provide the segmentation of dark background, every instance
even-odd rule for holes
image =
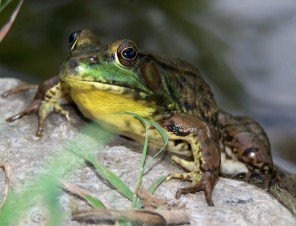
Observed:
[[[232,113],[246,114],[254,118],[264,126],[270,138],[275,162],[282,167],[296,174],[296,99],[296,2],[292,0],[279,1],[275,0],[270,0],[267,5],[265,0],[237,1],[233,0],[213,1],[202,0],[196,1],[182,0],[161,1],[135,0],[117,1],[113,0],[103,1],[79,1],[69,0],[51,1],[25,0],[11,29],[0,45],[0,77],[17,77],[28,82],[37,82],[58,74],[59,66],[67,54],[68,36],[74,31],[84,28],[94,29],[100,36],[103,41],[112,41],[117,39],[128,38],[134,40],[140,48],[156,51],[164,54],[177,56],[186,60],[200,68],[204,76],[213,88],[219,107]],[[0,13],[0,23],[2,27],[7,20],[18,2],[14,1]]]

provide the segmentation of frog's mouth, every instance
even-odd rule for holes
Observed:
[[[107,92],[110,92],[122,95],[125,94],[132,94],[144,96],[153,96],[154,93],[144,85],[138,77],[136,73],[131,70],[119,67],[115,67],[114,63],[102,62],[91,66],[87,64],[83,63],[77,63],[78,60],[74,58],[67,63],[63,64],[59,75],[60,79],[68,84],[72,87],[76,87],[80,89],[86,89],[99,90]]]
[[[119,95],[128,96],[132,97],[134,99],[145,99],[149,96],[148,94],[136,89],[125,86],[120,85],[116,85],[103,82],[86,80],[73,78],[67,76],[62,78],[62,81],[66,82],[71,88],[81,90],[91,90],[95,91],[95,90],[107,92]]]

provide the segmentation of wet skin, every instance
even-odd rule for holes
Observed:
[[[140,143],[144,142],[145,130],[142,124],[131,115],[121,114],[113,114],[120,112],[132,112],[157,122],[168,133],[169,141],[166,150],[177,154],[172,156],[172,161],[181,166],[187,172],[183,173],[172,173],[167,179],[175,178],[192,181],[192,186],[178,189],[176,195],[177,199],[183,194],[204,191],[207,204],[213,207],[212,194],[213,190],[218,180],[220,172],[230,174],[245,173],[247,181],[253,173],[263,174],[265,178],[265,187],[268,188],[273,170],[273,165],[269,141],[262,127],[252,119],[244,116],[233,116],[223,111],[218,109],[212,91],[197,69],[185,61],[141,50],[130,40],[121,40],[106,44],[101,43],[95,33],[89,30],[81,30],[72,34],[69,39],[70,54],[61,67],[59,75],[39,85],[33,101],[25,110],[14,116],[7,119],[7,121],[13,121],[31,113],[37,113],[39,118],[37,136],[41,136],[45,121],[49,113],[54,111],[63,115],[70,121],[69,113],[61,106],[65,104],[74,103],[86,117],[97,122],[110,131],[130,138]],[[164,144],[162,138],[154,128],[149,128],[150,147],[159,148]],[[16,92],[25,87],[18,87],[5,93],[4,96]]]

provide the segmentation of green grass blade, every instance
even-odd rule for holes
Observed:
[[[167,177],[168,176],[161,176],[161,177],[157,179],[157,180],[153,182],[151,186],[149,187],[147,191],[151,193],[152,194],[154,193],[157,188]],[[141,200],[137,202],[136,207],[138,209],[142,208],[143,203],[142,200]]]
[[[168,143],[169,139],[169,138],[166,132],[159,124],[154,121],[150,120],[147,121],[159,132],[163,139],[164,144],[162,148],[153,156],[153,160],[154,159],[164,150]]]
[[[98,209],[101,208],[105,208],[105,205],[97,198],[89,194],[83,194],[82,197],[84,199],[93,207]]]
[[[155,181],[154,182],[148,189],[148,191],[152,194],[154,193],[158,186],[166,180],[167,176],[162,176],[160,177]]]
[[[72,150],[69,150],[72,152],[86,160],[92,164],[96,169],[100,176],[104,178],[106,180],[124,196],[130,200],[134,199],[133,198],[133,193],[127,185],[116,175],[106,167],[96,160],[95,156],[92,154],[81,155],[80,153]]]
[[[21,6],[23,2],[23,0],[20,0],[17,6],[13,12],[8,22],[1,28],[0,29],[0,43],[6,35],[10,29],[17,16]],[[6,6],[6,2],[3,3],[4,7]],[[3,8],[1,6],[0,12]],[[7,5],[9,3],[8,1]]]
[[[98,209],[103,208],[105,208],[105,205],[97,198],[90,194],[86,191],[73,184],[66,182],[62,180],[60,180],[61,187],[65,190],[71,193],[72,194],[77,196],[83,199],[88,202],[89,205],[93,207]]]
[[[68,152],[66,147],[71,147],[78,149],[83,152],[92,150],[97,147],[99,143],[102,144],[106,142],[111,138],[96,126],[88,125],[73,140],[69,140],[65,146],[52,156],[51,160],[46,163],[43,169],[40,173],[35,174],[33,178],[28,178],[25,185],[21,187],[14,186],[9,193],[5,203],[0,210],[0,225],[17,225],[27,212],[32,206],[42,204],[48,208],[48,216],[49,220],[47,225],[60,225],[60,221],[65,217],[61,212],[59,196],[60,195],[59,182],[57,182],[66,177],[75,169],[81,166],[83,163],[82,159],[76,155],[74,156]],[[91,139],[94,135],[97,139]],[[89,134],[89,137],[84,135]],[[76,147],[80,146],[80,148]]]
[[[7,1],[3,0],[5,1],[0,1],[0,12],[11,2],[14,0],[5,0]]]
[[[119,224],[119,226],[133,226],[132,222],[128,221],[120,221]]]
[[[148,145],[149,138],[148,133],[148,131],[147,120],[146,120],[142,117],[136,114],[132,113],[130,114],[132,115],[140,121],[141,121],[143,125],[145,128],[145,139],[142,151],[141,159],[139,168],[138,172],[137,181],[135,189],[134,197],[132,203],[132,207],[137,207],[137,203],[140,201],[137,196],[137,192],[140,188],[142,184],[142,180],[144,172],[144,168],[147,155]]]
[[[48,213],[48,219],[46,225],[51,226],[59,225],[63,217],[63,216],[60,212],[60,207],[59,198],[61,194],[61,190],[58,186],[56,179],[55,179],[51,177],[47,178],[43,181],[41,186],[44,188],[51,188],[49,189],[43,189],[44,200],[43,202],[46,207],[47,207]]]
[[[133,193],[125,183],[116,175],[103,165],[100,162],[96,161],[96,158],[94,154],[89,150],[87,150],[87,145],[83,145],[79,147],[79,144],[75,143],[73,143],[75,144],[69,147],[68,146],[68,150],[81,158],[88,161],[89,162],[96,168],[97,172],[113,186],[124,196],[128,198],[131,201],[133,197]],[[92,136],[94,135],[97,136],[96,126],[89,127],[91,128],[83,133]],[[104,137],[109,135],[108,134],[104,134],[104,132],[100,130],[100,135],[104,141],[106,138]]]
[[[162,153],[168,143],[169,138],[166,132],[159,124],[154,121],[150,120],[144,118],[139,115],[132,112],[124,112],[119,114],[128,114],[133,116],[139,120],[143,125],[145,128],[145,140],[142,152],[141,160],[139,169],[138,173],[138,177],[135,192],[136,195],[138,189],[140,188],[142,181],[142,176],[143,178],[145,168],[150,166],[150,163],[152,163],[155,158],[161,153]],[[148,130],[148,124],[152,125],[160,134],[162,136],[164,144],[162,148],[153,156],[153,160],[145,166],[146,156],[147,158],[148,141],[149,137]],[[140,208],[142,204],[141,205],[140,199],[139,201],[137,197],[135,194],[132,203],[132,207]],[[151,188],[154,192],[157,187],[164,181],[166,177],[162,177],[154,183]]]
[[[148,134],[148,120],[145,119],[139,115],[132,112],[123,112],[117,114],[124,114],[131,115],[139,120],[143,125],[145,129],[145,139],[142,151],[141,159],[139,168],[138,173],[136,185],[134,194],[132,202],[132,207],[134,208],[138,206],[138,204],[137,204],[139,201],[137,196],[137,192],[141,186],[144,172],[144,168],[147,154],[149,137]]]

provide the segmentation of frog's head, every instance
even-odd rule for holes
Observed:
[[[151,102],[162,101],[157,105],[168,106],[173,106],[172,101],[168,93],[164,84],[165,80],[158,65],[152,58],[138,50],[136,46],[132,41],[124,39],[107,44],[102,44],[99,40],[95,33],[89,30],[83,30],[72,33],[69,39],[69,46],[71,50],[70,55],[62,66],[60,74],[61,79],[72,87],[79,86],[81,90],[84,87],[114,93],[131,97],[135,100],[143,100],[147,102]]]

